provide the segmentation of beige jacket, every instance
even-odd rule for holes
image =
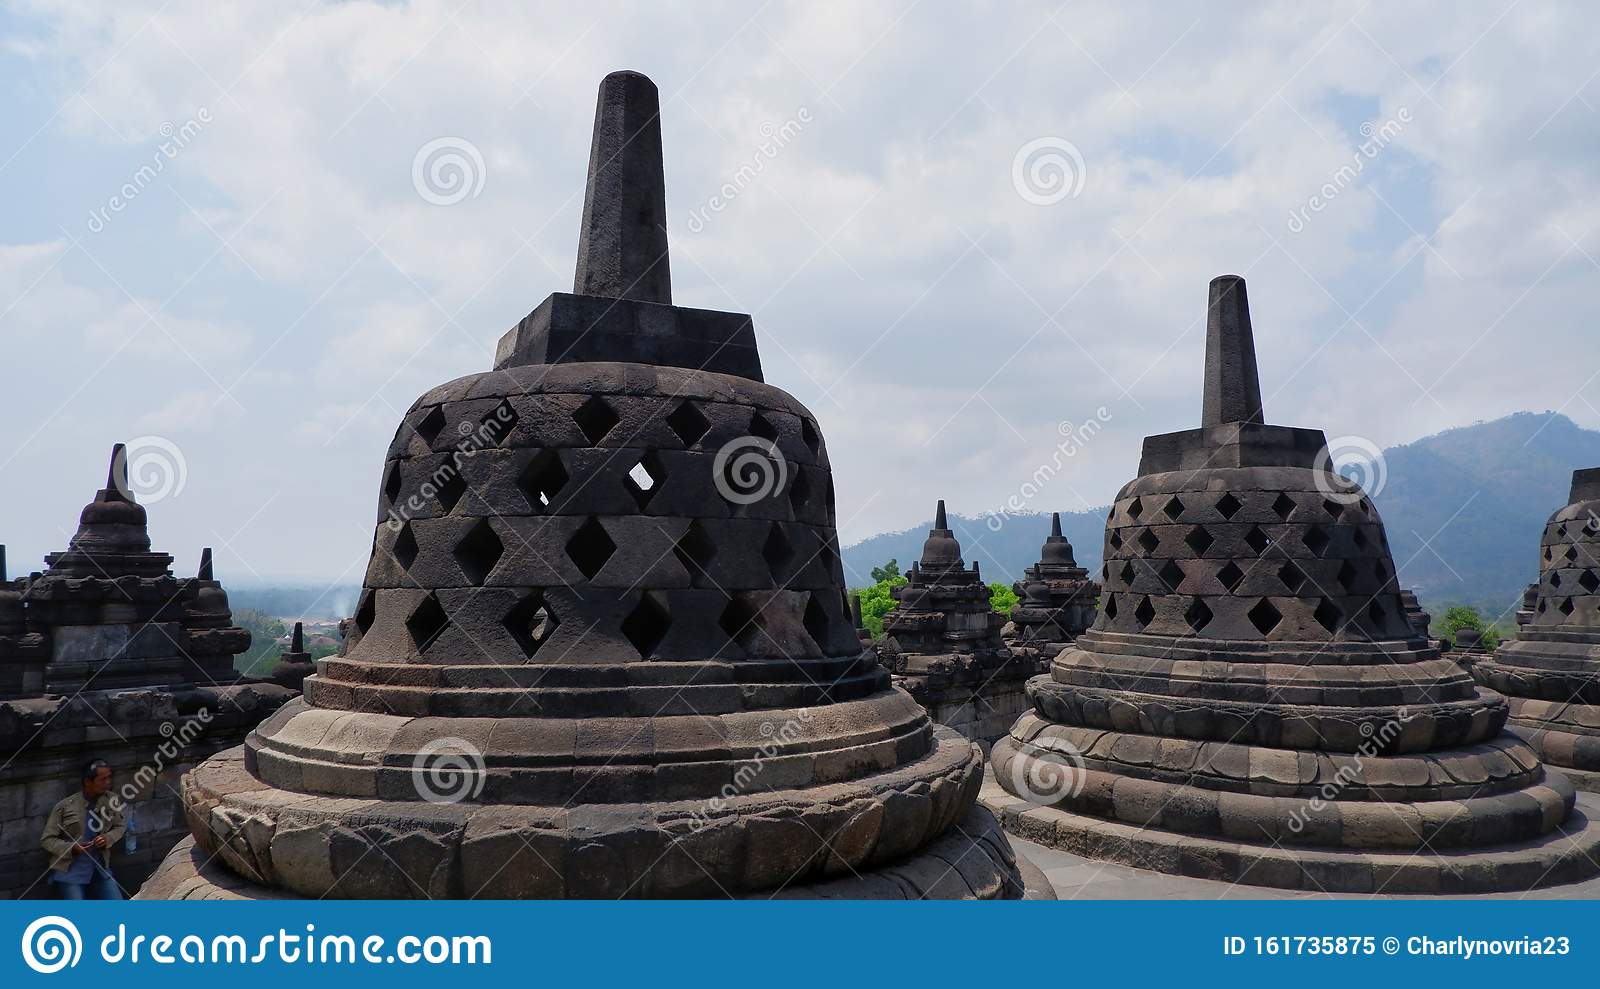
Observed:
[[[73,860],[72,845],[84,839],[86,800],[81,791],[69,795],[54,806],[47,819],[40,841],[41,848],[52,858],[51,868],[59,872],[66,871]],[[106,847],[100,850],[101,864],[110,869],[111,849],[124,837],[125,821],[122,813],[114,804],[109,794],[103,794],[96,800],[95,811],[102,823],[101,833],[106,837]]]

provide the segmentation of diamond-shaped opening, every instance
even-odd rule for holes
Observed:
[[[762,548],[762,553],[774,579],[782,581],[795,554],[793,547],[783,530],[782,526],[773,522]]]
[[[1368,543],[1368,539],[1361,527],[1354,527],[1352,531],[1352,540],[1357,549],[1364,549]]]
[[[1597,587],[1600,587],[1600,579],[1592,569],[1586,569],[1581,575],[1579,579],[1579,583],[1586,593],[1594,593]]]
[[[392,506],[398,500],[402,487],[402,474],[400,462],[396,461],[390,467],[385,479],[384,492],[387,503]]]
[[[1279,493],[1271,507],[1281,520],[1287,521],[1297,504],[1285,493]]]
[[[1143,507],[1141,498],[1135,497],[1129,505],[1127,511],[1130,518],[1137,520],[1141,515],[1143,511]]]
[[[1553,558],[1552,550],[1548,547],[1546,547],[1543,556],[1546,561],[1551,561]]]
[[[1547,604],[1544,600],[1540,600],[1537,605],[1537,613],[1543,614],[1546,610]]]
[[[1302,543],[1315,555],[1320,556],[1327,547],[1331,541],[1329,535],[1321,526],[1314,525],[1309,527],[1302,537]]]
[[[470,583],[481,586],[503,554],[504,545],[487,519],[481,519],[454,548],[453,554]]]
[[[1323,502],[1323,509],[1333,520],[1338,520],[1344,511],[1344,506],[1338,502],[1326,498]]]
[[[826,611],[816,593],[812,593],[804,614],[803,622],[807,632],[817,647],[826,654],[830,622]]]
[[[624,484],[640,509],[643,510],[667,476],[665,468],[654,450],[649,450],[637,461],[624,478]]]
[[[434,441],[443,429],[446,421],[445,415],[441,407],[436,406],[420,420],[415,427],[417,435],[423,440],[424,444],[431,448]]]
[[[1183,502],[1176,496],[1172,496],[1163,507],[1163,510],[1168,517],[1175,521],[1179,518],[1184,508]]]
[[[1569,561],[1574,561],[1577,557],[1576,545],[1568,545],[1565,551],[1565,558]]]
[[[450,513],[467,492],[467,484],[457,463],[453,460],[447,460],[431,475],[429,483],[433,484],[437,501],[446,514]]]
[[[1387,612],[1378,601],[1374,600],[1369,605],[1367,609],[1367,616],[1370,627],[1374,632],[1379,632],[1384,628],[1387,618]]]
[[[585,577],[592,580],[614,553],[617,546],[596,517],[590,516],[565,545],[565,552]]]
[[[1567,527],[1565,523],[1562,523],[1557,526],[1556,535],[1560,538],[1564,538],[1567,533]]]
[[[732,598],[719,617],[718,622],[719,626],[732,642],[737,644],[747,638],[754,630],[758,612],[740,597]]]
[[[1230,593],[1234,592],[1244,578],[1245,574],[1231,559],[1218,573],[1218,579]]]
[[[449,625],[449,618],[434,594],[429,593],[416,607],[406,621],[406,627],[418,651],[426,650]]]
[[[1242,503],[1230,492],[1224,494],[1216,503],[1215,507],[1225,519],[1231,519],[1243,507]]]
[[[356,626],[359,632],[364,635],[372,626],[375,620],[375,591],[367,589],[363,594],[353,617]]]
[[[1373,570],[1374,576],[1380,586],[1387,583],[1390,575],[1386,565],[1381,559],[1375,563]]]
[[[620,629],[642,658],[649,659],[668,631],[672,622],[668,611],[656,598],[655,593],[645,592],[639,603],[621,624]]]
[[[1357,571],[1351,561],[1346,558],[1336,575],[1336,579],[1347,593],[1353,590],[1353,583],[1357,575]]]
[[[1134,613],[1135,619],[1141,629],[1147,627],[1155,616],[1155,610],[1149,597],[1145,596],[1141,600]]]
[[[811,484],[806,478],[806,471],[801,468],[796,468],[788,493],[788,498],[793,514],[798,517],[803,514],[811,496]]]
[[[1319,603],[1314,612],[1314,619],[1331,635],[1337,633],[1343,618],[1341,610],[1329,600],[1324,597]]]
[[[694,404],[685,400],[665,420],[667,424],[679,438],[686,448],[691,447],[710,430],[710,423]]]
[[[820,437],[813,423],[809,419],[801,418],[801,430],[803,442],[814,455],[820,450]]]
[[[545,450],[531,460],[518,477],[517,482],[535,511],[553,509],[557,495],[570,479],[558,453],[552,450]]]
[[[1131,585],[1135,578],[1136,574],[1136,570],[1130,561],[1125,561],[1119,575],[1122,581],[1126,585]]]
[[[778,434],[776,427],[764,416],[759,412],[753,412],[750,421],[750,435],[770,441],[776,441]]]
[[[1305,575],[1297,565],[1292,562],[1285,562],[1278,572],[1278,577],[1290,594],[1297,593],[1306,580]]]
[[[591,445],[598,445],[602,440],[620,420],[616,413],[606,401],[597,396],[590,396],[573,415],[574,420]]]
[[[1592,515],[1585,523],[1582,531],[1585,536],[1593,536],[1600,531],[1600,525]]]
[[[1210,623],[1214,616],[1212,611],[1201,598],[1195,596],[1186,610],[1184,616],[1187,623],[1194,632],[1199,633]]]
[[[1359,503],[1361,511],[1364,515],[1371,516],[1372,508],[1369,502],[1366,498],[1362,498]]]
[[[1551,586],[1554,588],[1559,588],[1562,582],[1559,571],[1552,571],[1550,579]]]
[[[392,545],[392,553],[397,562],[405,569],[409,569],[419,553],[419,548],[414,535],[411,524],[408,522],[403,524]]]
[[[1272,539],[1262,530],[1258,527],[1253,527],[1245,537],[1245,541],[1252,551],[1259,555],[1263,554],[1272,544]]]
[[[1263,598],[1246,615],[1256,629],[1264,636],[1269,634],[1281,622],[1282,614],[1267,599]]]
[[[1109,542],[1113,549],[1120,549],[1124,543],[1119,531],[1113,530],[1110,535]]]
[[[529,659],[549,638],[559,623],[557,616],[544,600],[541,592],[535,591],[512,608],[503,619],[503,625]]]
[[[1185,535],[1185,543],[1198,555],[1203,555],[1210,546],[1215,542],[1215,538],[1204,527],[1196,526]]]
[[[1564,615],[1570,615],[1574,609],[1573,601],[1569,598],[1563,598],[1557,607],[1560,612]]]
[[[674,552],[680,562],[688,572],[692,581],[698,585],[708,579],[706,571],[715,553],[715,547],[698,520],[691,522],[683,535],[674,546]]]
[[[1158,575],[1161,579],[1169,592],[1175,593],[1185,576],[1185,570],[1174,560],[1169,559],[1163,566]]]
[[[1107,597],[1104,611],[1108,619],[1114,620],[1118,612],[1115,593]]]
[[[480,434],[486,446],[500,446],[511,434],[520,420],[509,399],[502,399],[498,405],[483,417],[480,423]]]
[[[1159,547],[1159,539],[1148,527],[1140,535],[1137,541],[1140,548],[1147,554],[1153,553]]]

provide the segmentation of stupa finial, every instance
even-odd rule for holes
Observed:
[[[303,634],[303,623],[298,621],[294,623],[289,651],[295,653],[304,653]]]
[[[1058,538],[1063,536],[1059,512],[1052,512],[1052,520],[1050,537],[1054,538]]]
[[[119,442],[114,444],[111,456],[105,490],[108,496],[107,500],[118,500],[131,501],[128,474],[128,468],[125,444]]]
[[[1223,275],[1211,280],[1209,288],[1202,427],[1241,422],[1263,424],[1264,420],[1256,357],[1244,278],[1236,275]]]
[[[623,70],[607,75],[599,85],[573,293],[671,305],[659,95],[655,84],[641,73]]]
[[[943,530],[948,528],[945,504],[944,500],[941,499],[937,501],[936,517],[932,528]]]
[[[213,556],[211,547],[203,547],[197,574],[198,579],[204,581],[214,581],[213,568]]]

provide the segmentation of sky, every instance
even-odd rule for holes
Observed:
[[[841,3],[54,3],[0,6],[0,383],[10,411],[0,437],[0,531],[15,576],[65,546],[117,440],[126,442],[155,543],[187,574],[209,544],[224,582],[359,581],[368,556],[386,447],[407,407],[434,384],[491,367],[496,339],[553,291],[570,290],[596,85],[615,68],[645,71],[660,86],[675,302],[754,314],[766,377],[810,407],[829,445],[843,544],[927,519],[937,497],[959,512],[1078,510],[1104,504],[1135,474],[1142,436],[1198,425],[1207,280],[1224,272],[1247,277],[1268,422],[1318,427],[1351,448],[1380,448],[1515,411],[1553,409],[1600,428],[1596,309],[1600,299],[1600,37],[1584,4],[1451,4]]]

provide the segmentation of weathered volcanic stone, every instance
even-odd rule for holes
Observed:
[[[1573,814],[1574,786],[1542,764],[1534,748],[1502,730],[1507,702],[1439,654],[1407,617],[1382,523],[1361,488],[1330,470],[1322,432],[1264,424],[1242,281],[1230,275],[1212,282],[1203,427],[1146,439],[1139,477],[1122,488],[1107,519],[1102,603],[1095,624],[1027,686],[1033,706],[991,750],[995,780],[1016,800],[994,796],[987,801],[1018,834],[1085,855],[1169,872],[1257,884],[1336,891],[1457,892],[1522,889],[1600,873],[1600,825]]]
[[[878,646],[879,659],[895,674],[895,681],[928,709],[936,720],[985,745],[1000,736],[1024,704],[1023,681],[1039,669],[1037,654],[1017,655],[1002,641],[1003,618],[991,609],[991,590],[982,580],[976,563],[968,570],[962,558],[960,544],[948,527],[945,506],[941,499],[920,559],[907,574],[907,583],[891,590],[897,604],[884,617],[884,635]]]
[[[1025,654],[1041,669],[1089,627],[1094,620],[1099,584],[1088,578],[1087,571],[1077,565],[1071,544],[1062,534],[1059,513],[1052,513],[1051,532],[1043,544],[1039,562],[1025,570],[1023,578],[1012,585],[1019,599],[1002,631],[1003,638],[1014,653]]]
[[[698,313],[669,305],[656,90],[642,75],[620,72],[601,83],[575,296],[555,296],[502,340],[495,370],[451,381],[422,395],[401,422],[383,467],[371,559],[343,655],[320,661],[303,692],[235,749],[189,773],[184,791],[194,850],[176,854],[146,896],[464,897],[712,897],[756,894],[1017,897],[1024,884],[988,813],[974,808],[983,769],[979,750],[930,719],[861,645],[843,587],[829,456],[814,417],[788,394],[762,382],[748,317]]]
[[[1520,616],[1517,639],[1503,643],[1491,658],[1481,647],[1470,668],[1479,682],[1509,696],[1511,729],[1526,740],[1548,764],[1558,767],[1581,789],[1600,793],[1600,592],[1600,472],[1600,468],[1574,471],[1568,505],[1555,512],[1545,525],[1540,552],[1540,575],[1525,623]]]
[[[297,691],[303,690],[304,679],[316,672],[316,665],[304,646],[303,623],[296,621],[293,626],[289,648],[281,654],[278,662],[271,671],[271,677],[274,681]]]
[[[114,771],[113,797],[121,801],[129,826],[127,843],[113,852],[113,873],[125,890],[135,890],[187,831],[178,791],[179,775],[210,755],[239,744],[254,727],[293,696],[288,689],[234,672],[233,657],[249,648],[250,634],[233,624],[227,594],[213,576],[210,549],[203,550],[198,576],[178,579],[169,572],[172,556],[151,550],[146,509],[137,503],[128,484],[126,451],[120,443],[113,450],[107,483],[84,510],[67,550],[47,556],[48,569],[17,581],[7,580],[0,547],[0,763],[0,894],[15,897],[49,897],[48,862],[37,841],[52,805],[77,788],[80,768],[90,758],[106,759]]]

